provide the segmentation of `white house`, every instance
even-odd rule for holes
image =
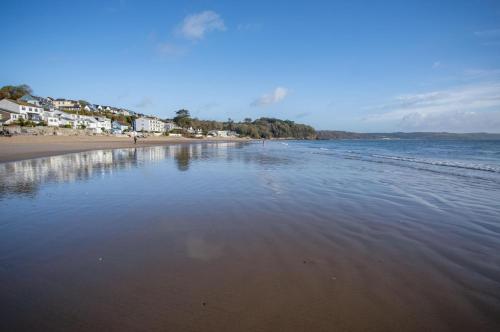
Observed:
[[[223,130],[212,130],[208,132],[209,137],[210,136],[217,137],[234,137],[239,135],[237,133],[233,131]]]
[[[75,109],[80,107],[79,103],[77,101],[64,99],[63,98],[59,98],[52,101],[53,105],[58,108],[61,109]]]
[[[212,130],[208,132],[209,137],[210,136],[217,137],[228,137],[228,131],[224,130]]]
[[[103,132],[102,131],[99,121],[97,120],[93,117],[87,116],[85,119],[86,129],[94,130],[94,132],[99,133]]]
[[[97,120],[99,128],[103,129],[106,131],[110,131],[112,127],[110,119],[105,117],[95,117],[95,120]]]
[[[96,108],[93,107],[93,105],[88,104],[83,107],[83,108],[85,111],[92,112],[96,112]]]
[[[61,125],[59,117],[56,112],[44,111],[42,115],[42,119],[46,122],[48,126],[52,126],[57,127]]]
[[[76,120],[69,114],[63,112],[59,112],[57,115],[59,119],[59,122],[60,126],[69,126],[72,128],[76,128],[78,124]]]
[[[36,122],[42,121],[43,108],[39,106],[28,103],[21,101],[16,101],[8,99],[2,99],[0,102],[0,108],[13,113],[22,114],[26,116],[22,117]],[[16,121],[17,119],[20,117],[16,117]]]
[[[135,131],[156,132],[165,132],[165,124],[160,120],[155,118],[145,117],[141,117],[134,120],[134,129]]]
[[[24,114],[20,114],[6,110],[0,108],[0,123],[3,124],[10,124],[20,119],[21,118],[25,119],[28,117]]]
[[[125,131],[129,130],[130,129],[128,125],[129,124],[124,123],[116,120],[112,122],[112,130],[114,134],[121,134]]]

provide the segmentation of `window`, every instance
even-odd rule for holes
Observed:
[[[22,105],[22,110],[26,110],[27,109],[23,106]]]

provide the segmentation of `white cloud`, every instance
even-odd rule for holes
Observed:
[[[225,31],[226,29],[224,22],[220,16],[220,15],[213,11],[208,10],[196,14],[192,14],[185,17],[182,23],[178,29],[178,34],[188,39],[193,40],[197,40],[202,39],[207,32],[216,31]]]
[[[276,87],[273,92],[264,95],[259,98],[258,98],[251,103],[251,106],[265,106],[273,104],[281,101],[287,96],[288,92],[287,88],[281,87]]]
[[[441,67],[441,62],[439,61],[435,61],[432,66],[433,70],[434,69]]]
[[[395,127],[399,130],[448,131],[466,132],[477,131],[500,132],[500,83],[482,83],[478,84],[463,86],[450,89],[417,94],[409,94],[396,97],[389,103],[371,108],[380,112],[368,116],[363,119],[368,124],[387,125]]]
[[[445,112],[425,114],[416,112],[405,115],[401,120],[400,125],[404,130],[413,131],[438,131],[461,132],[500,132],[500,111],[471,112],[467,111],[449,111]]]

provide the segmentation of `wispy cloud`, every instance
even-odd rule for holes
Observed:
[[[415,130],[470,131],[481,131],[500,132],[500,83],[492,82],[463,86],[450,89],[423,93],[398,96],[388,103],[371,108],[371,109],[379,112],[368,116],[363,119],[367,123],[376,124],[390,124],[402,130]]]
[[[191,40],[198,40],[203,38],[206,33],[213,31],[225,31],[226,27],[223,20],[220,15],[213,11],[208,10],[199,13],[193,14],[186,16],[177,31],[178,35]]]
[[[500,29],[489,29],[491,30],[487,30],[477,31],[473,33],[481,40],[483,46],[496,46],[500,45]]]
[[[187,15],[177,27],[173,29],[171,38],[174,36],[181,37],[177,39],[170,38],[170,40],[162,41],[156,43],[156,49],[159,55],[166,57],[176,57],[185,55],[195,44],[194,42],[203,39],[207,33],[214,31],[225,31],[226,27],[220,15],[213,11],[208,10],[203,12]],[[150,33],[147,39],[153,42],[156,40],[156,33]]]
[[[500,36],[500,29],[489,29],[491,30],[486,30],[478,31],[474,32],[475,35],[482,38],[499,38]]]
[[[251,103],[251,106],[258,106],[258,107],[271,105],[281,101],[287,96],[288,92],[287,88],[281,87],[276,87],[271,93],[267,94],[264,95],[259,98],[258,98]]]
[[[439,61],[435,61],[432,66],[433,69],[436,69],[442,66],[441,62]]]
[[[416,112],[408,114],[401,119],[400,126],[403,130],[412,131],[437,131],[460,132],[500,132],[500,111],[481,112],[467,111],[450,111],[433,114],[423,114]]]

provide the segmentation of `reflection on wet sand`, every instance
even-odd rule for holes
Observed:
[[[234,147],[240,143],[222,143],[190,144],[185,144],[150,147],[92,151],[5,163],[0,163],[0,197],[11,194],[32,196],[36,193],[40,185],[47,183],[57,183],[83,181],[93,177],[110,173],[119,170],[124,170],[137,167],[139,163],[145,163],[175,158],[179,171],[188,171],[192,159],[196,160],[202,157],[203,150],[212,149],[211,157],[228,157],[227,148]]]

